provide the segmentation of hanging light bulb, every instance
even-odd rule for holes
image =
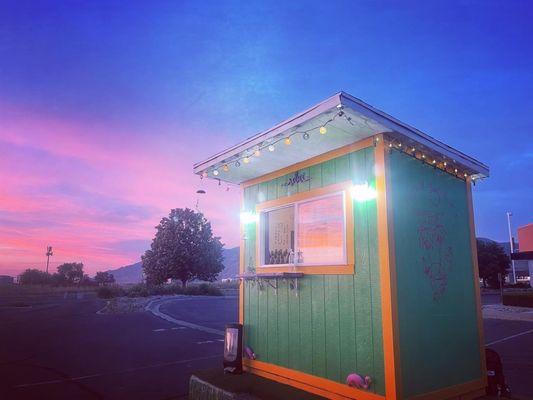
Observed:
[[[427,157],[423,154],[422,157],[424,159]]]
[[[290,137],[286,137],[288,138],[285,138],[284,142],[286,145],[290,145],[292,142],[292,141]]]
[[[256,149],[254,153],[255,156],[258,157],[262,154],[261,153],[259,149]]]
[[[208,174],[207,171],[203,171],[202,173],[202,177],[205,178],[209,175]]]
[[[322,135],[327,133],[327,128],[325,126],[321,126],[319,130],[320,134],[322,134]]]
[[[268,150],[271,152],[273,152],[275,150],[275,146],[271,144],[271,145],[268,146]]]
[[[392,142],[390,143],[389,144],[389,148],[392,148],[393,146]]]
[[[412,147],[411,150],[413,153],[416,151],[415,147]]]
[[[219,175],[219,171],[216,169],[214,170],[213,171],[213,175],[218,176]]]
[[[432,164],[436,164],[436,160],[434,160],[433,159]]]
[[[250,158],[247,156],[243,158],[243,162],[246,164],[248,164],[250,162]]]
[[[400,144],[399,142],[398,147],[400,147],[401,149],[402,145],[401,142]]]
[[[309,133],[305,132],[303,135],[303,139],[306,140],[308,140],[310,137]]]
[[[223,171],[226,172],[230,171],[229,170],[229,167],[226,163],[223,167]]]
[[[237,167],[240,167],[241,163],[237,160],[235,163],[236,168]]]
[[[456,169],[455,167],[454,172],[457,173],[458,171],[457,167]]]
[[[443,164],[445,168],[447,166],[447,162],[445,162]]]
[[[466,178],[467,177],[467,173],[464,173],[464,177]]]

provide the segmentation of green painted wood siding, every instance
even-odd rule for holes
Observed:
[[[390,156],[389,171],[390,176],[389,195],[393,212],[396,269],[397,273],[400,353],[403,393],[404,398],[481,378],[478,331],[470,238],[470,232],[466,186],[465,182],[397,151],[393,151]]]
[[[347,375],[353,371],[373,378],[372,391],[384,395],[384,370],[381,316],[380,283],[377,246],[377,213],[375,200],[365,203],[354,203],[354,249],[347,249],[355,252],[355,275],[308,275],[299,280],[298,297],[288,286],[287,282],[280,281],[277,291],[266,283],[262,288],[252,282],[245,282],[244,315],[245,341],[258,355],[258,360],[278,365],[344,383]],[[309,181],[290,187],[282,186],[289,176],[284,176],[268,182],[249,187],[244,191],[244,211],[255,211],[255,205],[266,200],[278,199],[292,194],[349,180],[358,183],[374,181],[374,148],[370,147],[299,171],[311,177]],[[245,241],[245,269],[255,271],[256,227],[254,223],[244,227]]]

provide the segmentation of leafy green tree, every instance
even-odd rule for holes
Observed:
[[[488,286],[492,288],[500,288],[499,274],[502,274],[502,279],[507,275],[510,264],[510,259],[501,245],[496,242],[489,240],[483,240],[477,239],[477,250],[479,271],[479,275],[482,280],[485,287]]]
[[[19,281],[21,285],[36,284],[51,284],[51,276],[45,272],[37,269],[26,269],[19,277]]]
[[[59,277],[63,281],[68,284],[76,284],[81,282],[84,276],[83,269],[83,263],[77,263],[65,263],[60,265],[57,269]]]
[[[213,282],[224,267],[222,263],[223,259],[222,251],[223,247],[219,237],[213,237],[211,226],[202,214],[187,208],[183,209],[171,209],[169,216],[162,219],[157,227],[157,231],[151,245],[151,249],[146,251],[142,258],[144,272],[148,284],[160,284],[166,282],[169,278],[181,281],[184,288],[189,280],[196,279]]]
[[[97,272],[95,277],[94,279],[96,283],[102,286],[115,283],[115,280],[114,275],[106,271],[103,272]]]

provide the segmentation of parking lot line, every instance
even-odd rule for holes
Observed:
[[[529,330],[524,332],[509,336],[492,342],[485,344],[486,347],[489,346],[502,342],[518,337],[531,333],[533,333],[533,329]]]

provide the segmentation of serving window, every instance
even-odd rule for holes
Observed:
[[[345,188],[344,183],[297,194],[283,199],[263,203],[257,206],[259,217],[257,237],[259,268],[258,272],[270,270],[274,271],[291,271],[296,270],[308,273],[353,273],[353,227],[351,199]]]

